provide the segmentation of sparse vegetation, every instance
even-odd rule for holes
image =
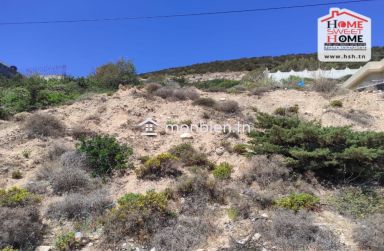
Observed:
[[[338,250],[342,247],[336,235],[329,230],[320,227],[314,224],[314,219],[310,212],[302,211],[295,213],[289,210],[276,210],[272,216],[271,223],[260,220],[256,222],[255,230],[263,234],[263,238],[271,242],[278,247],[284,250],[307,250],[311,248],[315,250]]]
[[[240,81],[231,80],[221,79],[214,79],[216,80],[211,80],[197,83],[194,85],[198,88],[206,91],[215,92],[224,92],[240,84]]]
[[[233,169],[231,165],[228,163],[224,162],[217,165],[215,166],[212,172],[213,176],[217,179],[222,180],[230,179],[231,174]]]
[[[127,167],[128,158],[132,153],[132,149],[127,146],[128,145],[118,143],[118,142],[114,137],[106,135],[98,135],[93,137],[85,139],[81,139],[79,144],[77,146],[78,151],[85,153],[90,166],[93,170],[93,174],[100,176],[111,174],[112,170],[117,169],[122,169]]]
[[[381,195],[376,193],[374,190],[365,188],[353,187],[346,187],[337,192],[334,196],[330,197],[328,201],[340,214],[355,218],[363,218],[376,213],[384,213],[384,200]]]
[[[66,131],[65,125],[59,120],[53,116],[48,114],[38,113],[31,115],[27,120],[25,124],[25,129],[28,135],[32,137],[39,137],[43,136],[48,137],[56,137],[63,136],[65,133],[65,129]]]
[[[51,218],[60,219],[85,219],[89,217],[101,215],[104,211],[112,206],[112,201],[104,191],[100,190],[96,190],[86,194],[76,193],[72,193],[67,195],[63,197],[58,201],[51,203],[48,208],[47,212],[47,216]]]
[[[360,221],[356,226],[353,232],[353,238],[358,244],[361,249],[364,250],[381,251],[384,246],[384,239],[382,238],[384,235],[384,214],[374,214],[369,216],[365,219]]]
[[[274,112],[275,115],[286,116],[290,116],[298,114],[299,110],[298,104],[293,106],[287,107],[281,107],[277,108]]]
[[[58,250],[62,251],[69,250],[73,248],[74,248],[76,242],[75,237],[75,232],[68,232],[66,233],[60,234],[56,239],[54,243],[55,248]]]
[[[319,198],[310,194],[304,193],[297,194],[295,193],[291,193],[290,195],[279,199],[275,201],[276,205],[280,207],[292,210],[296,212],[300,211],[302,209],[313,210],[317,208],[318,208],[320,200]]]

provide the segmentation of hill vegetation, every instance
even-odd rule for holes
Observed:
[[[294,54],[279,56],[270,56],[246,58],[232,60],[218,61],[196,64],[190,66],[178,67],[142,74],[143,77],[151,77],[159,75],[173,75],[202,74],[211,72],[246,71],[263,70],[267,68],[271,71],[288,71],[292,70],[299,71],[306,69],[311,70],[315,70],[319,68],[324,69],[332,69],[330,68],[341,69],[346,67],[357,68],[364,65],[365,63],[352,62],[350,63],[323,63],[318,61],[316,53],[311,53],[309,54]],[[372,47],[372,61],[381,60],[384,56],[384,47]]]

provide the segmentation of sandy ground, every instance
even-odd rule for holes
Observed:
[[[146,137],[141,135],[141,131],[136,126],[146,118],[153,118],[159,125],[156,129],[160,134],[167,122],[178,123],[185,120],[191,120],[193,124],[203,123],[224,124],[249,123],[250,119],[256,115],[255,110],[270,113],[279,107],[299,106],[299,115],[305,119],[319,121],[326,126],[350,126],[356,130],[367,130],[384,131],[384,101],[383,94],[379,92],[350,92],[331,99],[322,96],[314,92],[305,92],[293,90],[280,90],[264,94],[262,97],[252,96],[245,94],[209,93],[201,92],[201,96],[208,96],[218,100],[222,99],[238,101],[242,111],[240,115],[227,115],[201,107],[191,105],[192,101],[182,101],[172,102],[156,97],[151,100],[144,98],[137,89],[120,90],[111,96],[104,95],[96,95],[88,97],[69,105],[48,109],[42,112],[50,113],[63,121],[70,132],[72,128],[81,125],[96,132],[116,135],[120,142],[126,143],[134,149],[134,159],[140,156],[157,154],[166,151],[171,147],[182,142],[191,142],[195,148],[207,153],[210,160],[217,162],[230,162],[235,168],[234,178],[238,175],[241,169],[248,165],[248,161],[245,157],[230,153],[226,151],[222,154],[216,154],[224,139],[232,144],[243,143],[248,140],[245,134],[240,134],[240,139],[228,138],[222,133],[202,133],[192,132],[193,139],[180,139],[181,132],[170,132],[154,137]],[[66,145],[73,148],[76,142],[69,136],[58,139],[51,138],[45,139],[28,139],[24,132],[22,122],[12,121],[0,121],[0,188],[6,188],[16,185],[23,185],[34,176],[36,172],[44,163],[48,149],[55,143]],[[107,186],[113,197],[117,198],[128,192],[144,192],[150,189],[162,190],[171,184],[172,179],[163,179],[159,181],[146,181],[138,180],[136,176],[128,172],[121,177],[117,177]],[[370,119],[366,122],[357,121],[339,114],[348,113],[351,109],[359,111]],[[350,239],[350,225],[342,220],[334,226],[346,239]],[[321,222],[332,224],[336,216],[331,213],[323,213],[320,217]],[[340,99],[343,103],[343,108],[330,108],[330,101],[334,99]],[[22,171],[24,178],[17,180],[10,177],[14,170]],[[22,155],[23,151],[31,151],[28,159]],[[202,119],[203,112],[209,113],[210,119]],[[353,247],[353,243],[347,240],[348,246]]]

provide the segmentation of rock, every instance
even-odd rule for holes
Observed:
[[[193,139],[193,138],[192,134],[188,133],[182,133],[180,136],[181,139]]]
[[[53,250],[53,247],[51,246],[39,246],[37,247],[36,247],[35,251],[48,251]]]
[[[76,232],[75,235],[75,240],[78,242],[80,242],[83,236],[84,235],[80,232]]]
[[[265,213],[261,214],[262,219],[263,218],[267,218],[265,219],[269,218],[269,215]]]
[[[257,241],[261,238],[261,234],[259,233],[255,233],[252,238],[253,241]]]
[[[223,101],[227,100],[225,99],[227,98],[221,98],[218,100]]]
[[[151,250],[150,248],[150,251],[156,251],[156,248],[154,246]]]
[[[224,147],[220,147],[215,150],[216,154],[220,156],[223,155],[225,151]]]

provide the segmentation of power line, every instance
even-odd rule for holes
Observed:
[[[299,5],[284,6],[263,8],[247,9],[239,10],[219,11],[211,12],[187,13],[181,14],[163,15],[147,16],[125,17],[104,18],[84,19],[53,20],[43,21],[32,21],[10,22],[0,22],[0,25],[22,25],[45,24],[53,24],[74,23],[95,22],[118,21],[136,20],[155,19],[177,18],[184,17],[206,16],[215,15],[231,14],[242,13],[246,13],[267,11],[282,10],[313,7],[334,5],[339,4],[345,4],[358,3],[379,1],[381,0],[351,0],[349,1],[343,1],[313,4]]]

